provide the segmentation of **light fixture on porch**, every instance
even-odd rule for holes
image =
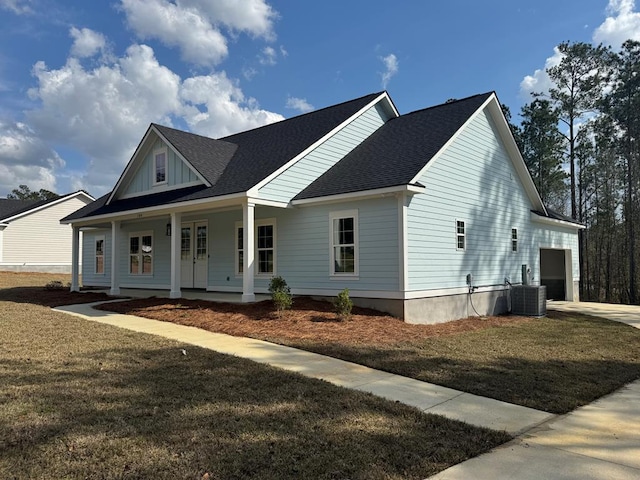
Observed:
[[[167,223],[166,226],[166,236],[171,236],[171,223]]]

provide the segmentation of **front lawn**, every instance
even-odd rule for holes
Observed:
[[[83,320],[29,303],[17,288],[0,290],[0,478],[50,478],[195,479],[377,479],[424,478],[511,439],[507,434],[478,428],[433,415],[424,414],[414,408],[245,360],[155,337]],[[61,291],[59,302],[74,298]],[[38,287],[30,287],[33,299],[37,299]]]
[[[291,311],[280,320],[273,314],[270,302],[243,305],[184,300],[148,299],[104,305],[105,309],[194,326],[213,331],[262,339],[304,349],[448,387],[554,413],[565,413],[607,394],[640,377],[640,330],[618,323],[588,316],[550,311],[547,317],[537,319],[512,316],[467,319],[438,325],[411,325],[374,311],[356,308],[351,321],[336,322],[330,303],[297,298]]]

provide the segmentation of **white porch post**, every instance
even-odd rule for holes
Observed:
[[[70,291],[75,292],[79,291],[79,249],[80,240],[79,242],[80,232],[79,227],[75,226],[72,226],[72,257],[71,274],[72,278]]]
[[[169,295],[170,298],[180,298],[181,296],[181,213],[177,212],[173,212],[171,215],[171,235],[170,244],[171,254],[170,258],[171,268],[171,289]]]
[[[255,205],[248,202],[243,205],[243,287],[242,302],[251,302],[255,301],[254,286],[254,247],[255,241],[254,237],[255,221],[254,215]]]
[[[120,290],[119,273],[120,231],[121,221],[112,221],[111,224],[111,286],[109,294],[112,295],[120,295]]]

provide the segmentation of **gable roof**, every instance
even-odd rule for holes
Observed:
[[[410,113],[391,119],[331,168],[296,196],[294,200],[306,199],[411,184],[413,179],[493,93],[489,92],[446,103]]]
[[[81,195],[92,201],[96,199],[83,190],[79,190],[68,194],[59,196],[55,198],[42,200],[24,200],[0,199],[0,223],[7,222],[30,213],[35,210],[63,201],[71,197]]]

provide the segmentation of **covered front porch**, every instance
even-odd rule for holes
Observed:
[[[257,266],[260,255],[270,254],[275,263],[275,246],[271,245],[271,251],[257,251],[258,235],[261,220],[267,213],[273,217],[285,205],[255,201],[241,194],[232,198],[220,199],[187,206],[164,206],[124,212],[73,222],[71,291],[79,291],[80,264],[83,264],[82,276],[84,285],[103,287],[110,295],[210,299],[214,301],[253,302],[263,297],[256,297],[256,279],[259,292],[266,292],[265,284],[274,274],[265,271],[263,261]],[[84,241],[83,262],[80,262],[80,231],[89,239]],[[270,242],[275,243],[275,228],[271,228]],[[260,212],[256,220],[256,208]]]
[[[213,292],[197,289],[181,289],[182,294],[180,298],[195,300],[202,300],[214,302],[231,303],[246,303],[243,299],[243,294],[239,293],[217,292]],[[171,298],[168,290],[160,290],[129,288],[121,288],[119,296],[135,298]],[[270,295],[264,294],[255,294],[254,302],[258,302],[271,299]],[[110,294],[110,288],[96,289],[90,291],[101,292]]]

